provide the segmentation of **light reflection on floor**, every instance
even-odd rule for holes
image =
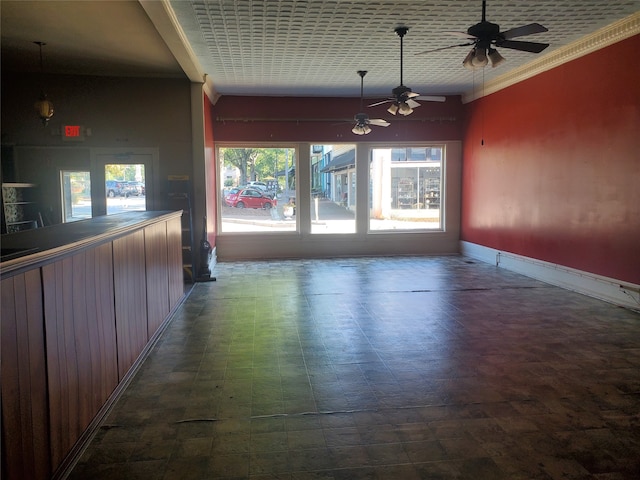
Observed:
[[[640,314],[458,256],[447,256],[220,263],[213,273],[219,280],[196,285],[72,472],[70,479],[320,479],[636,479],[640,473],[638,414],[640,407]]]

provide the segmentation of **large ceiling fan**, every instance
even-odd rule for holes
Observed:
[[[394,30],[400,38],[400,85],[392,90],[392,96],[383,101],[369,105],[369,107],[380,105],[386,103],[393,103],[388,109],[388,112],[394,115],[398,113],[405,116],[411,114],[414,108],[421,106],[416,100],[423,100],[441,102],[445,101],[447,97],[441,96],[422,96],[418,93],[414,92],[408,87],[404,86],[403,81],[403,39],[408,30],[408,27],[398,27]]]
[[[380,126],[385,127],[390,125],[390,123],[382,119],[370,119],[368,115],[364,113],[359,113],[354,116],[356,123],[352,130],[353,133],[359,135],[364,135],[370,133],[371,131],[370,125]],[[359,70],[357,72],[361,79],[360,98],[360,111],[363,112],[363,83],[364,77],[367,73],[367,71]]]
[[[473,69],[483,67],[490,63],[493,68],[506,61],[494,47],[506,48],[534,53],[539,53],[550,45],[545,43],[511,40],[514,38],[548,31],[547,28],[537,23],[533,23],[514,28],[501,32],[498,24],[491,23],[486,20],[486,0],[482,0],[482,18],[481,22],[469,27],[466,32],[446,32],[448,33],[466,38],[469,42],[418,53],[422,54],[462,46],[474,46],[462,62],[466,68]]]

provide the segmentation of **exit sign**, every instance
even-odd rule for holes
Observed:
[[[78,125],[66,125],[68,126],[64,126],[64,131],[65,137],[80,137],[81,135],[81,127]]]
[[[62,125],[62,139],[66,141],[84,141],[85,137],[85,132],[83,127],[79,125]]]

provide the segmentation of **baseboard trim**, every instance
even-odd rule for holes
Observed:
[[[460,248],[461,254],[541,281],[634,310],[640,310],[640,285],[622,281],[535,259],[511,253],[464,241],[460,241]]]

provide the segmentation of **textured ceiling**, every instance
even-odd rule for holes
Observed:
[[[394,32],[395,26],[406,26],[410,28],[404,39],[403,84],[424,95],[467,93],[480,85],[483,78],[487,82],[582,38],[605,26],[640,11],[640,0],[622,0],[487,1],[487,20],[499,24],[502,31],[535,22],[545,25],[550,31],[516,39],[550,43],[550,47],[539,55],[502,48],[499,52],[508,60],[498,67],[469,72],[460,64],[471,47],[458,47],[420,55],[424,51],[465,42],[447,31],[464,31],[481,20],[482,0],[438,0],[429,2],[409,0],[195,0],[23,1],[1,0],[2,71],[39,72],[38,50],[33,41],[45,41],[44,64],[46,72],[97,75],[198,78],[193,72],[205,73],[217,93],[226,95],[359,96],[360,82],[356,70],[369,70],[364,82],[365,97],[387,96],[400,82],[400,39]],[[196,67],[188,73],[176,47],[176,38],[189,45],[186,50]]]
[[[356,70],[369,70],[365,80],[365,95],[389,95],[391,88],[400,84],[400,39],[394,32],[396,25],[410,28],[404,39],[403,83],[421,94],[456,94],[469,91],[474,85],[474,74],[460,65],[471,47],[458,47],[426,54],[420,52],[467,42],[446,32],[463,31],[482,20],[482,2],[478,0],[418,1],[327,0],[323,1],[275,0],[175,0],[170,2],[183,29],[205,72],[212,77],[215,88],[220,94],[295,95],[358,95],[360,81]],[[495,68],[484,68],[485,81],[568,44],[640,9],[639,1],[554,0],[550,1],[507,1],[487,0],[486,19],[500,25],[501,31],[535,22],[545,25],[550,31],[516,39],[551,43],[540,55],[503,48],[498,50],[508,61]],[[475,72],[475,83],[482,82],[482,72]]]

